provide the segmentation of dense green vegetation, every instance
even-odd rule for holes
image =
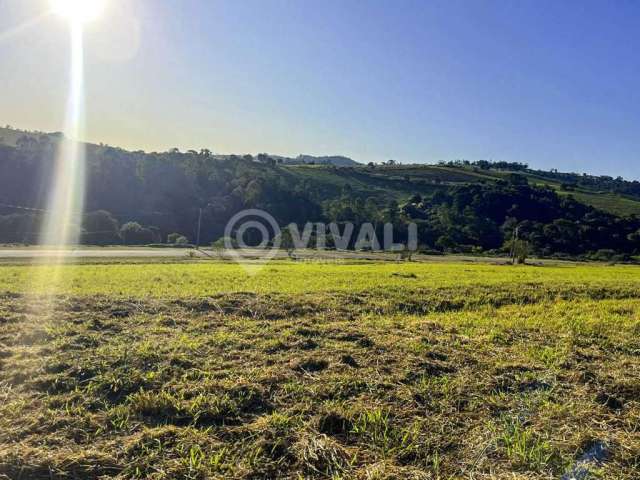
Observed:
[[[270,212],[282,226],[309,222],[372,223],[379,232],[385,222],[393,223],[399,237],[405,235],[409,221],[419,224],[419,243],[422,250],[454,252],[507,253],[516,230],[533,255],[624,259],[640,250],[640,200],[639,183],[604,177],[536,171],[517,163],[455,162],[424,166],[395,164],[337,167],[333,165],[287,165],[282,158],[266,155],[218,156],[207,150],[183,152],[175,150],[162,153],[129,152],[108,146],[87,145],[87,214],[77,220],[84,243],[101,245],[165,243],[169,238],[194,242],[200,210],[203,222],[202,243],[210,243],[221,237],[228,219],[244,208],[259,208]],[[37,243],[58,141],[56,135],[26,135],[0,145],[0,243]]]
[[[638,267],[579,266],[531,267],[460,264],[373,263],[324,265],[277,261],[251,277],[236,264],[75,265],[59,267],[59,292],[45,297],[32,279],[54,279],[55,267],[0,266],[0,337],[0,477],[38,479],[256,479],[260,478],[377,479],[439,479],[480,478],[540,480],[590,472],[588,478],[635,480],[640,466],[640,441],[637,430],[640,413],[640,300]],[[597,462],[578,462],[596,447],[603,452]]]

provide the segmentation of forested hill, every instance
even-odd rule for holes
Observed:
[[[433,165],[398,165],[391,161],[381,165],[361,165],[345,158],[345,166],[337,166],[326,160],[346,157],[300,157],[292,163],[281,157],[262,154],[254,156],[216,155],[207,150],[182,152],[175,149],[164,153],[131,152],[108,146],[87,144],[87,179],[86,214],[82,218],[83,242],[101,244],[166,242],[172,232],[194,241],[199,209],[203,210],[203,242],[212,242],[221,236],[228,218],[243,208],[259,208],[269,211],[282,225],[312,221],[395,223],[401,232],[409,221],[417,222],[422,249],[465,252],[506,251],[516,226],[532,252],[541,255],[588,255],[600,257],[638,254],[640,241],[640,182],[607,177],[538,171],[518,163],[456,162]],[[0,243],[31,243],[37,241],[41,211],[46,209],[47,189],[60,136],[0,129]]]

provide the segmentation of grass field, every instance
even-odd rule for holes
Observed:
[[[233,263],[87,264],[62,267],[60,289],[53,296],[45,295],[55,272],[47,266],[0,265],[0,477],[29,479],[78,478],[202,479],[206,478],[449,479],[539,479],[560,478],[637,479],[640,462],[640,268],[602,265],[520,267],[455,263],[319,263],[271,262],[252,276]]]
[[[566,195],[572,195],[576,200],[599,209],[616,215],[623,216],[640,215],[640,201],[611,193],[602,193],[580,192],[575,191],[571,192],[564,192],[558,191],[559,194]]]

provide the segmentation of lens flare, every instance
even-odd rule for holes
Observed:
[[[51,0],[51,5],[53,12],[75,23],[83,23],[97,19],[103,12],[106,4],[105,0]]]
[[[79,24],[72,24],[71,29],[71,53],[70,86],[66,123],[64,131],[65,137],[60,142],[54,173],[53,183],[48,206],[48,212],[44,226],[42,242],[55,247],[62,247],[78,243],[80,231],[80,217],[83,209],[84,197],[84,147],[79,141],[83,132],[84,95],[83,88],[83,50],[82,29]]]

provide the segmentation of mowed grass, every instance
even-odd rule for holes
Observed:
[[[0,266],[0,418],[0,478],[260,479],[264,478],[383,479],[547,479],[552,478],[637,479],[640,464],[640,268],[604,266],[517,267],[463,264],[364,263],[356,264],[310,264],[280,261],[250,275],[233,263],[63,266],[61,291],[51,298],[32,288],[54,278],[48,267]],[[580,461],[598,450],[597,461]]]
[[[640,269],[635,266],[576,266],[516,267],[508,265],[495,265],[460,263],[404,263],[386,262],[332,263],[279,261],[264,265],[252,264],[241,266],[232,262],[217,262],[186,264],[168,264],[164,263],[124,265],[120,264],[49,266],[0,266],[0,292],[17,293],[43,293],[51,291],[66,295],[83,296],[105,295],[115,297],[148,297],[168,299],[196,297],[237,292],[294,294],[341,291],[354,292],[380,291],[456,289],[467,286],[528,288],[540,286],[546,289],[571,287],[584,288],[636,288],[640,279]]]

